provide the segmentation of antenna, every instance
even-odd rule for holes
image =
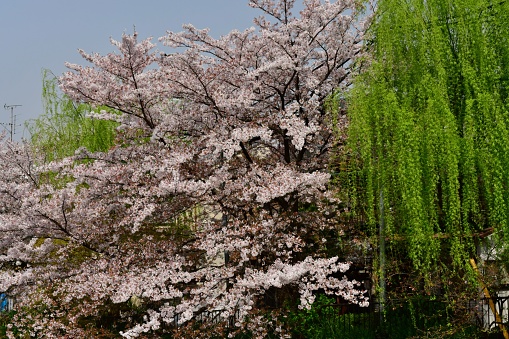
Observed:
[[[10,140],[12,143],[13,139],[13,135],[15,134],[16,121],[16,118],[13,112],[14,112],[14,108],[22,106],[23,105],[10,105],[4,104],[4,108],[7,110],[10,110],[10,123],[0,123],[0,124],[4,126],[8,126],[8,128],[10,135]]]

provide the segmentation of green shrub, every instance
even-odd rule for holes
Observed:
[[[324,295],[319,295],[310,309],[304,309],[290,312],[287,319],[288,326],[291,330],[292,338],[301,339],[319,339],[342,338],[368,339],[375,338],[372,326],[367,326],[367,324],[373,324],[373,314],[367,313],[359,313],[341,314],[341,310],[338,307],[330,305],[335,301]]]

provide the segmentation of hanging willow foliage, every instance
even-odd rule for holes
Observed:
[[[35,151],[44,154],[47,162],[73,155],[78,148],[83,147],[92,152],[106,151],[114,144],[117,124],[110,121],[93,119],[86,116],[93,109],[89,105],[74,102],[59,91],[57,78],[48,70],[42,70],[42,98],[45,112],[40,116],[26,124],[30,135],[30,141]],[[96,111],[100,111],[100,106]]]
[[[355,79],[349,99],[349,168],[347,178],[343,177],[356,213],[365,217],[374,237],[383,209],[386,239],[404,242],[410,259],[415,269],[422,273],[430,272],[443,260],[445,247],[453,267],[463,266],[472,252],[474,234],[492,226],[501,237],[509,238],[509,73],[509,1],[491,0],[379,0],[367,45],[371,52],[369,66]],[[384,208],[380,209],[380,197],[383,197]]]
[[[74,102],[68,97],[60,92],[58,88],[58,79],[48,70],[42,70],[42,99],[44,107],[44,113],[39,117],[29,122],[27,126],[30,136],[30,141],[36,152],[43,153],[47,162],[73,155],[78,148],[84,147],[91,152],[106,151],[114,144],[117,124],[110,121],[93,119],[86,116],[93,109],[89,105]]]

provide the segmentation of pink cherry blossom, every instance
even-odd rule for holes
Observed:
[[[0,289],[16,296],[19,311],[12,322],[20,328],[31,328],[32,335],[86,337],[91,335],[84,323],[90,319],[100,322],[99,315],[107,312],[126,328],[120,333],[125,339],[177,330],[216,311],[223,323],[235,315],[235,329],[249,329],[260,338],[267,329],[263,297],[275,290],[296,292],[303,308],[311,305],[318,290],[352,302],[367,303],[356,282],[345,278],[349,265],[326,253],[325,234],[341,234],[341,226],[325,212],[336,206],[329,188],[328,161],[334,141],[330,112],[325,109],[325,101],[334,91],[347,89],[352,61],[360,55],[363,27],[355,0],[322,1],[306,0],[302,12],[292,13],[294,1],[251,0],[249,5],[262,11],[253,28],[242,32],[234,31],[216,40],[206,31],[187,24],[181,33],[169,32],[159,40],[168,53],[156,52],[150,38],[140,42],[137,35],[123,35],[120,41],[111,40],[117,52],[105,56],[79,51],[90,66],[68,64],[69,71],[60,78],[61,89],[76,102],[86,102],[97,108],[92,117],[119,121],[117,145],[105,153],[92,153],[80,148],[73,157],[47,164],[33,154],[28,146],[2,142],[0,153],[2,192],[0,222],[1,265]]]

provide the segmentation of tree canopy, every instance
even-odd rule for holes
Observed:
[[[366,217],[373,237],[378,234],[378,226],[382,219],[386,222],[383,238],[404,243],[414,268],[429,279],[431,273],[445,267],[465,267],[468,257],[474,254],[474,238],[482,231],[492,228],[499,239],[506,239],[509,234],[509,114],[508,110],[509,78],[509,32],[506,28],[509,17],[509,3],[505,1],[437,0],[377,0],[378,7],[365,44],[371,56],[358,64],[361,74],[356,78],[349,99],[349,157],[350,171],[343,177],[350,188],[351,200],[358,215]]]
[[[73,102],[88,104],[95,109],[94,118],[119,122],[116,144],[103,152],[81,149],[75,155],[47,163],[31,161],[18,150],[3,149],[0,160],[19,164],[1,175],[0,180],[19,180],[0,219],[1,263],[0,290],[16,294],[18,309],[11,331],[57,337],[123,336],[127,338],[173,334],[178,338],[224,336],[243,331],[261,339],[269,330],[285,335],[277,316],[285,302],[300,301],[300,307],[310,307],[318,291],[363,305],[367,302],[360,285],[345,275],[350,265],[341,261],[332,249],[342,229],[337,222],[334,197],[329,187],[328,162],[334,139],[329,111],[324,107],[328,97],[335,89],[348,87],[352,63],[360,54],[364,27],[357,1],[306,1],[300,14],[292,15],[294,0],[253,0],[248,3],[264,14],[255,20],[256,28],[230,33],[218,39],[188,24],[181,33],[168,32],[160,41],[173,53],[156,53],[151,39],[139,40],[136,32],[112,43],[118,51],[103,56],[79,51],[90,66],[67,64],[70,70],[59,78],[61,89]],[[38,180],[49,171],[58,175],[52,182]],[[192,222],[177,222],[192,215]]]

